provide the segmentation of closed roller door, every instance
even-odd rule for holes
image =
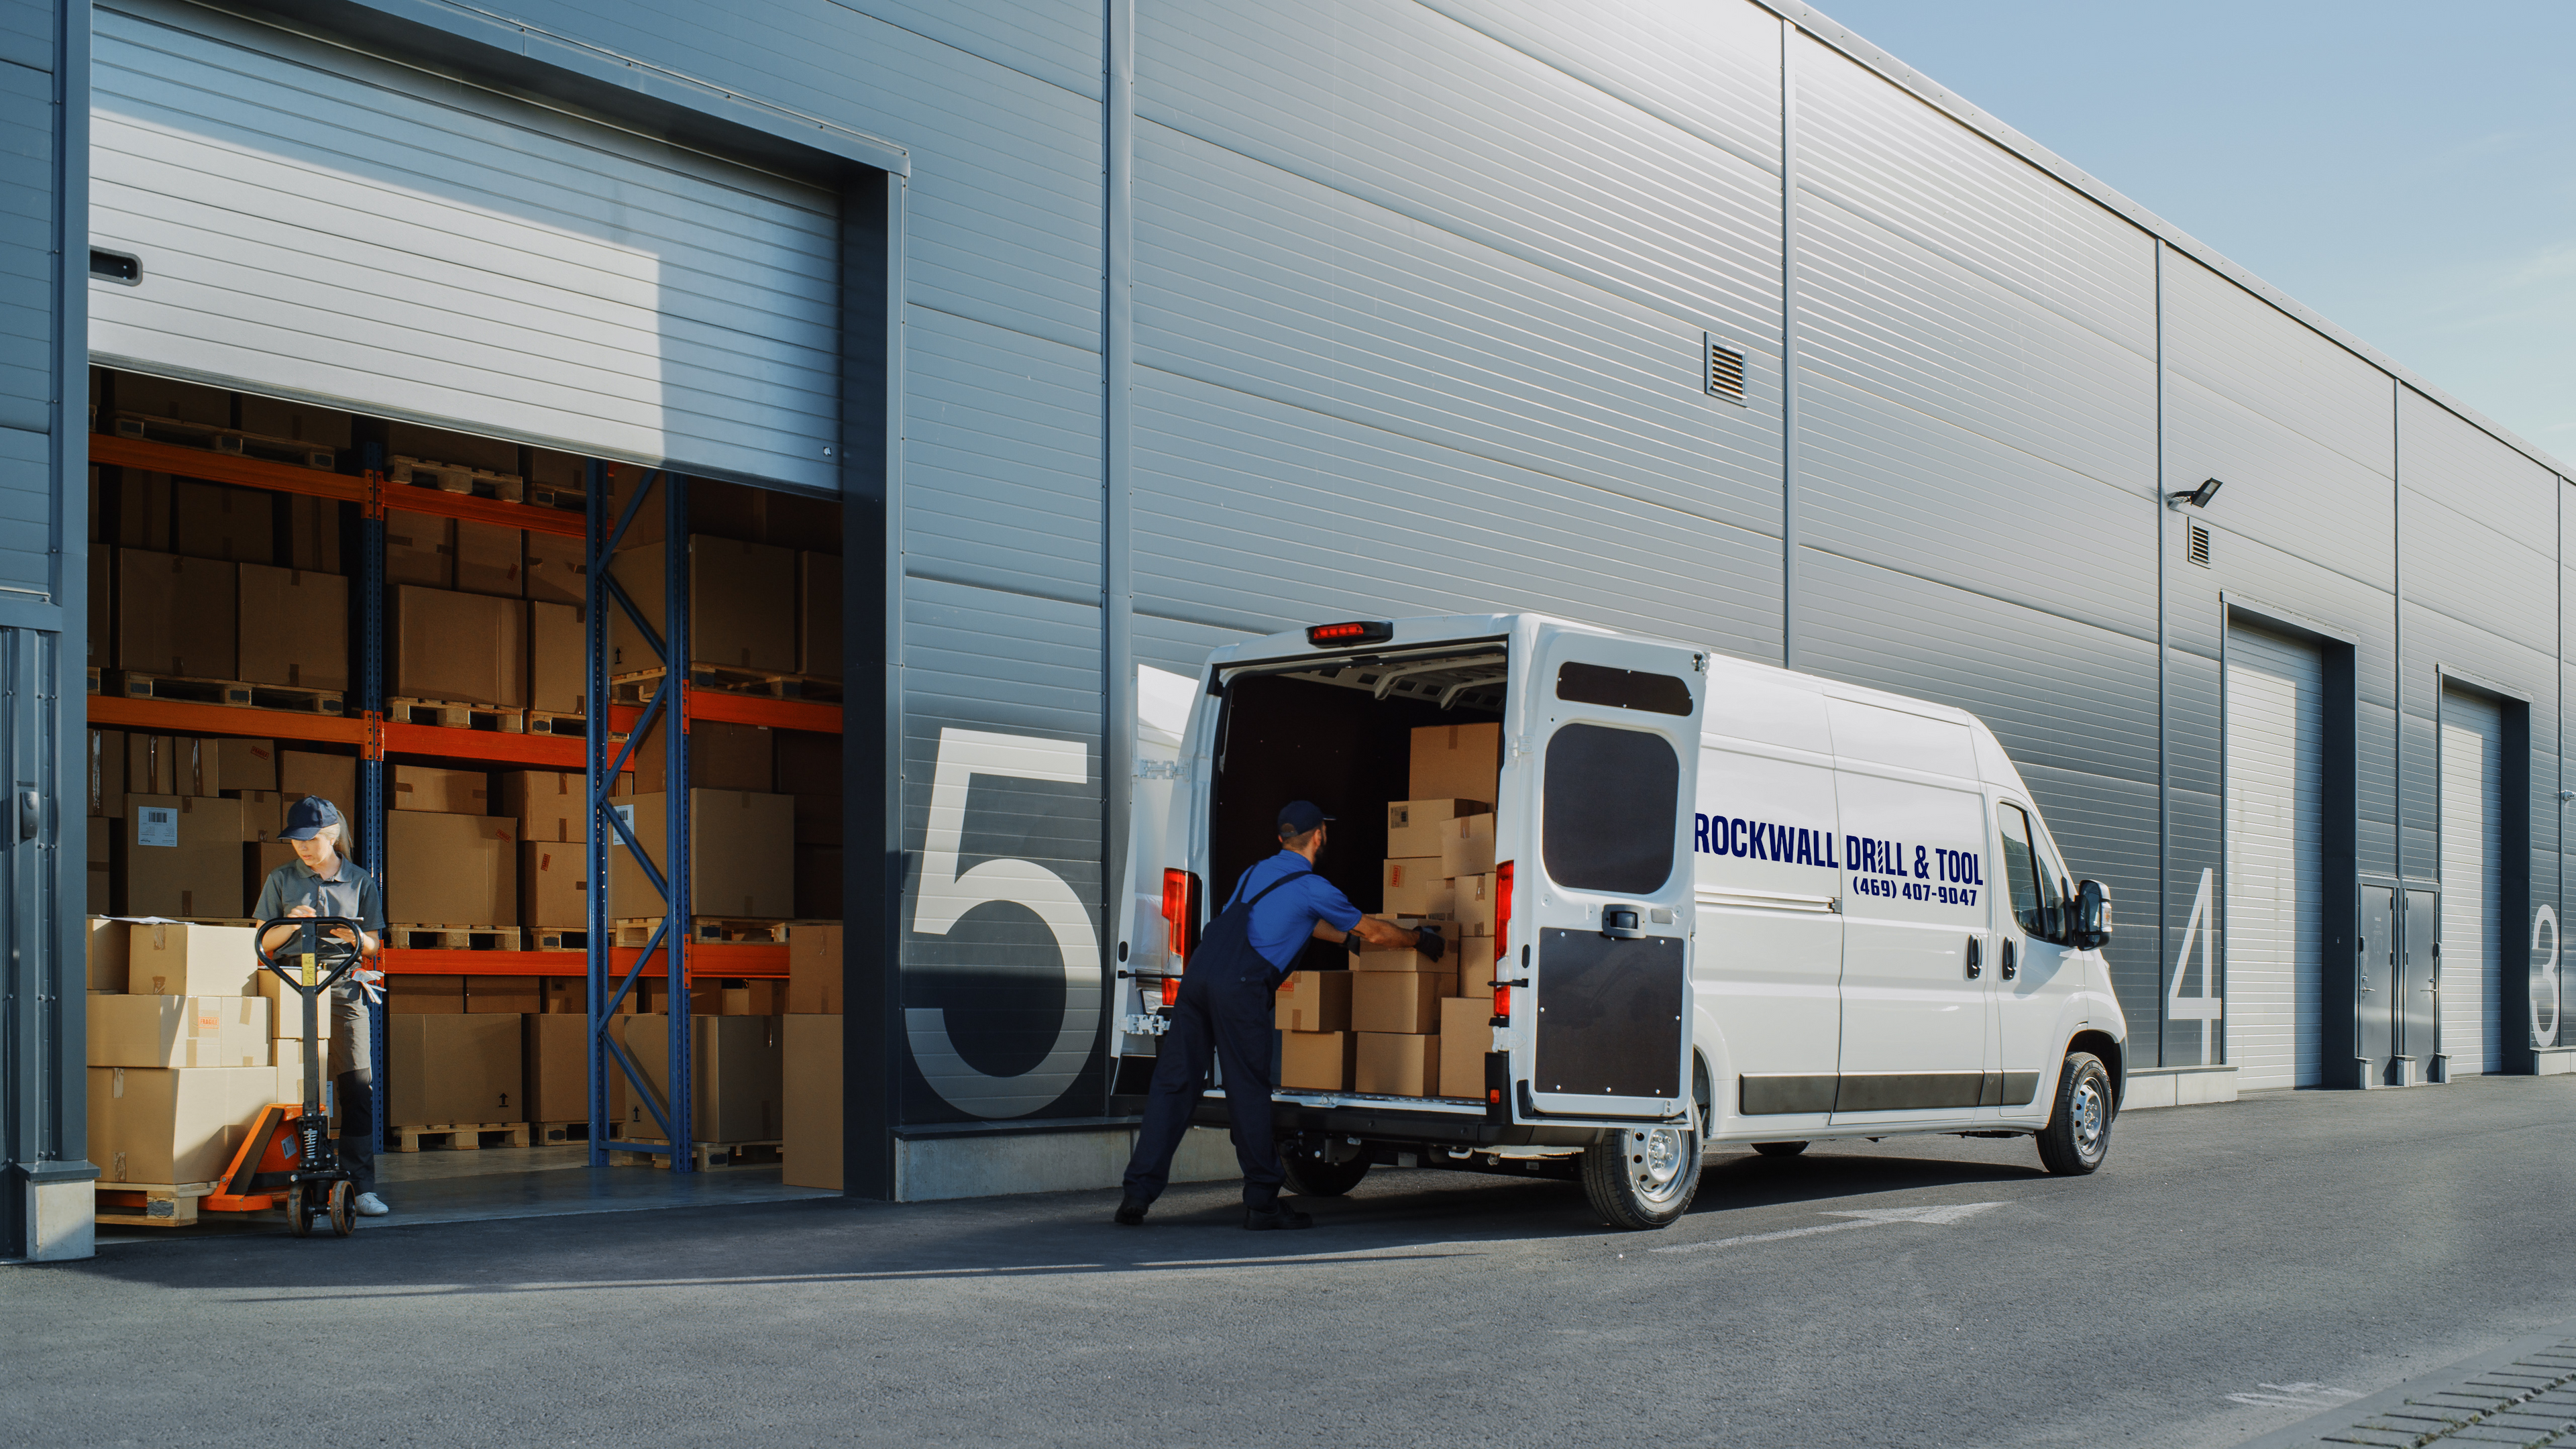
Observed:
[[[2226,643],[2226,824],[2225,1041],[2242,1090],[2312,1085],[2320,1082],[2320,1019],[2324,703],[2321,659],[2315,650],[2280,635],[2232,626]]]
[[[2441,834],[2440,1037],[2452,1074],[2491,1073],[2502,1069],[2501,965],[2504,945],[2498,909],[2503,899],[2503,721],[2498,707],[2483,699],[2457,691],[2445,691],[2441,703]]]
[[[834,488],[837,378],[835,199],[828,191],[262,26],[177,5],[137,4],[95,11],[91,230],[96,243],[141,257],[141,285],[91,282],[91,350],[102,363],[220,382],[579,451],[738,477]]]

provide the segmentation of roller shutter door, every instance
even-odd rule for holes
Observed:
[[[830,191],[278,29],[160,0],[129,0],[95,10],[92,217],[93,244],[140,257],[139,285],[91,281],[91,349],[101,363],[219,383],[578,451],[757,481],[837,487],[836,200]]]
[[[2441,698],[2441,834],[2440,1037],[2452,1074],[2492,1073],[2502,1069],[2501,966],[2505,943],[2498,909],[2503,899],[2503,773],[2505,758],[2502,713],[2487,699],[2448,689]]]
[[[2225,1041],[2242,1090],[2314,1085],[2321,1080],[2320,1029],[2324,705],[2322,661],[2317,651],[2287,637],[2233,625],[2226,644],[2225,785],[2226,796]]]

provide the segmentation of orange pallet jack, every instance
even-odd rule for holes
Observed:
[[[200,1211],[245,1212],[284,1207],[291,1231],[298,1237],[311,1235],[316,1217],[327,1217],[335,1236],[346,1237],[355,1229],[355,1177],[339,1158],[322,1095],[323,1047],[318,1027],[322,996],[361,962],[357,947],[328,937],[327,928],[361,929],[356,921],[333,917],[299,917],[261,922],[253,941],[261,965],[294,989],[302,1001],[304,1075],[303,1102],[265,1107],[214,1192],[199,1202]],[[297,928],[286,953],[270,951],[265,944],[268,934],[279,925]],[[294,969],[280,963],[280,954],[292,954]]]

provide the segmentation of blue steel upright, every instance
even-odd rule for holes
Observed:
[[[362,508],[360,547],[358,551],[360,606],[358,677],[358,706],[362,718],[381,718],[385,701],[384,676],[386,621],[384,604],[386,533],[379,486],[376,501]],[[377,738],[362,746],[358,764],[359,796],[355,818],[357,838],[351,857],[376,876],[381,899],[388,872],[385,765]],[[387,1073],[385,1005],[380,997],[369,1002],[370,1059],[376,1084],[373,1130],[375,1151],[384,1152],[390,1093]],[[362,449],[362,467],[369,480],[381,480],[386,461],[381,443],[367,442]]]

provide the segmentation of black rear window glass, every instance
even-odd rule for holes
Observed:
[[[1546,746],[1541,853],[1548,876],[1566,888],[1620,894],[1649,894],[1662,888],[1672,873],[1680,762],[1671,744],[1659,735],[1589,724],[1571,724],[1559,729]]]
[[[1692,712],[1688,685],[1677,677],[1656,673],[1632,671],[1579,662],[1561,664],[1556,687],[1557,698],[1570,702],[1686,717]]]

